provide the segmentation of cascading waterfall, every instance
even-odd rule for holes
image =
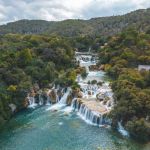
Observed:
[[[44,102],[43,98],[41,94],[39,94],[39,105],[43,105],[44,103]]]
[[[32,97],[28,96],[27,98],[29,103],[29,107],[32,108],[33,108],[38,105],[35,103],[35,97]]]
[[[84,67],[86,68],[86,73],[89,73],[89,66]]]
[[[58,93],[58,89],[60,88],[56,88],[55,90],[54,88],[54,91],[56,95],[56,102],[57,104],[60,100],[60,98],[57,93]]]
[[[52,109],[56,110],[66,106],[66,102],[68,97],[71,92],[71,88],[70,87],[66,88],[62,88],[59,86],[55,87],[57,88],[54,87],[50,90],[48,91],[46,95],[42,95],[42,93],[40,92],[37,99],[34,98],[36,97],[32,97],[28,95],[27,99],[28,98],[29,105],[27,106],[30,108],[34,108],[38,105],[51,105],[50,109],[49,107],[48,110]],[[56,96],[56,104],[52,105],[51,104],[51,100],[49,95],[52,90],[54,91],[54,95]]]
[[[66,104],[67,98],[71,91],[71,88],[68,87],[67,90],[58,103],[61,104],[67,105]],[[65,90],[64,88],[63,90]]]
[[[38,100],[36,100],[36,99],[33,95],[32,97],[30,96],[27,97],[29,103],[28,107],[30,108],[34,108],[38,105],[44,105],[44,100],[41,94],[38,95]],[[47,104],[48,102],[50,100],[47,100]],[[48,97],[47,96],[47,98],[48,98]]]
[[[85,97],[89,98],[87,97],[93,98],[91,97],[96,98],[96,94],[98,93],[99,88],[96,84],[92,85],[91,84],[79,83],[80,84],[83,95],[83,99]]]
[[[62,88],[58,85],[53,87],[52,89],[47,92],[46,98],[41,94],[39,94],[39,105],[43,105],[44,104],[49,105],[51,104],[51,99],[54,95],[56,104],[51,105],[47,110],[51,110],[55,111],[60,110],[69,113],[73,110],[77,111],[79,116],[85,121],[90,124],[97,126],[107,125],[110,124],[110,120],[104,115],[103,111],[99,111],[96,107],[97,103],[94,103],[94,106],[92,101],[92,103],[91,103],[93,108],[88,104],[89,98],[91,102],[91,98],[92,99],[96,102],[97,96],[97,94],[101,93],[105,93],[102,95],[109,97],[109,100],[105,102],[103,101],[99,102],[100,106],[99,107],[106,111],[106,112],[110,110],[112,105],[112,93],[109,87],[109,85],[105,84],[104,83],[103,87],[98,85],[99,84],[88,84],[86,79],[81,79],[80,75],[78,76],[77,77],[77,81],[79,84],[81,88],[81,92],[82,98],[86,100],[86,104],[76,98],[72,99],[71,107],[66,107],[67,105],[67,99],[69,95],[70,93],[71,95],[71,89],[70,87],[66,88]],[[92,58],[92,56],[80,56],[76,59],[80,61],[80,65],[86,68],[86,70],[88,74],[88,78],[96,79],[102,76],[97,70],[97,72],[92,71],[92,73],[89,69],[89,66],[95,64],[96,62],[95,58]],[[33,106],[37,105],[35,102],[35,98],[30,96],[29,101],[29,106]],[[50,99],[50,94],[52,94],[51,97]],[[54,92],[53,94],[51,93],[49,92]]]
[[[49,108],[46,110],[59,110],[63,108],[67,105],[67,99],[71,91],[71,88],[69,87],[68,86],[67,90],[63,89],[64,94],[61,98],[57,103],[53,105]]]
[[[46,105],[51,105],[51,101],[49,96],[47,94],[47,98]]]
[[[118,131],[124,136],[129,136],[129,134],[127,130],[125,130],[121,123],[122,122],[118,122]]]
[[[110,125],[110,120],[103,116],[103,114],[100,114],[96,112],[89,109],[86,105],[81,103],[76,99],[75,98],[72,102],[71,106],[72,108],[73,109],[78,112],[78,114],[83,120],[89,124],[96,126],[100,126],[108,124],[106,125]]]
[[[112,92],[109,86],[109,84],[98,85],[97,83],[93,84],[89,84],[92,80],[96,80],[98,82],[102,82],[104,81],[103,78],[105,74],[104,72],[100,71],[91,71],[89,70],[89,66],[94,65],[96,65],[96,56],[92,55],[80,54],[82,55],[77,55],[76,59],[78,60],[81,67],[85,67],[88,74],[87,78],[85,79],[80,78],[80,74],[77,78],[77,82],[79,83],[81,89],[82,97],[81,99],[76,98],[72,100],[72,102],[71,106],[73,110],[77,111],[79,116],[85,121],[90,124],[98,126],[105,125],[110,125],[110,121],[107,117],[107,111],[108,113],[111,109],[113,99],[112,98]],[[99,95],[102,96],[102,101],[99,100],[97,96]],[[105,97],[107,97],[107,99],[106,101]],[[96,101],[97,99],[97,103]]]

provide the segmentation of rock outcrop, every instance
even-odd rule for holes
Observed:
[[[56,103],[57,101],[57,95],[55,89],[53,89],[49,91],[49,95],[48,95],[50,98],[52,104]]]
[[[78,88],[73,90],[72,89],[73,96],[77,98],[82,98],[83,96],[82,92],[81,92],[80,88]]]

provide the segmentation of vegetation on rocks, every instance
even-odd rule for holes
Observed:
[[[81,71],[81,76],[84,80],[86,78],[88,74],[85,68],[84,68],[82,72]]]

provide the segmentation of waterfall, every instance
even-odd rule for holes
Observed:
[[[67,98],[71,91],[71,88],[67,88],[67,90],[65,94],[63,95],[58,103],[61,104],[65,104],[66,105]]]
[[[44,103],[44,101],[41,94],[39,94],[39,105],[43,105]]]
[[[78,75],[76,81],[79,83],[81,79],[81,77],[82,76]]]
[[[47,98],[46,105],[51,105],[50,97],[47,95]]]
[[[124,136],[129,136],[129,134],[127,130],[125,130],[121,123],[122,122],[118,122],[118,129],[119,133],[120,133]]]
[[[68,86],[67,90],[61,98],[57,103],[53,105],[49,108],[46,110],[54,110],[52,111],[56,110],[60,110],[66,106],[67,104],[67,99],[71,91],[71,88],[69,87]],[[63,89],[64,91],[66,90],[64,89]]]
[[[78,115],[86,122],[89,124],[96,126],[101,126],[105,124],[106,126],[106,124],[110,124],[110,122],[107,118],[103,117],[103,114],[100,114],[96,112],[89,109],[86,105],[79,102],[78,99],[73,99],[71,106],[74,110],[78,111]]]
[[[35,97],[29,97],[28,95],[27,99],[28,97],[29,106],[27,107],[32,108],[33,108],[38,105],[35,103]]]
[[[31,108],[35,108],[35,106],[40,105],[51,105],[51,100],[49,95],[52,89],[53,90],[54,90],[56,98],[56,104],[53,105],[53,107],[60,108],[64,106],[66,106],[67,99],[69,94],[70,94],[71,90],[71,88],[62,88],[59,86],[58,85],[55,89],[54,87],[46,93],[46,95],[41,92],[40,91],[39,95],[36,95],[36,99],[35,101],[35,97],[32,97],[28,95],[28,98],[27,96],[29,105],[28,107]]]
[[[54,91],[56,95],[56,103],[58,103],[60,99],[60,98],[57,93],[58,93],[58,86],[55,90],[54,88]]]
[[[91,51],[91,47],[89,47],[88,53],[92,52]]]
[[[89,73],[89,66],[85,66],[86,69],[86,73]]]

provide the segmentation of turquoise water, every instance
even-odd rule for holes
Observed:
[[[98,146],[102,148],[99,150],[148,150],[150,147],[147,145],[141,145],[112,131],[110,128],[100,128],[92,126],[87,124],[77,116],[75,112],[67,114],[62,111],[57,112],[47,111],[46,110],[48,106],[43,107],[34,109],[29,109],[25,111],[20,113],[9,121],[2,131],[0,131],[0,150],[98,150]]]

